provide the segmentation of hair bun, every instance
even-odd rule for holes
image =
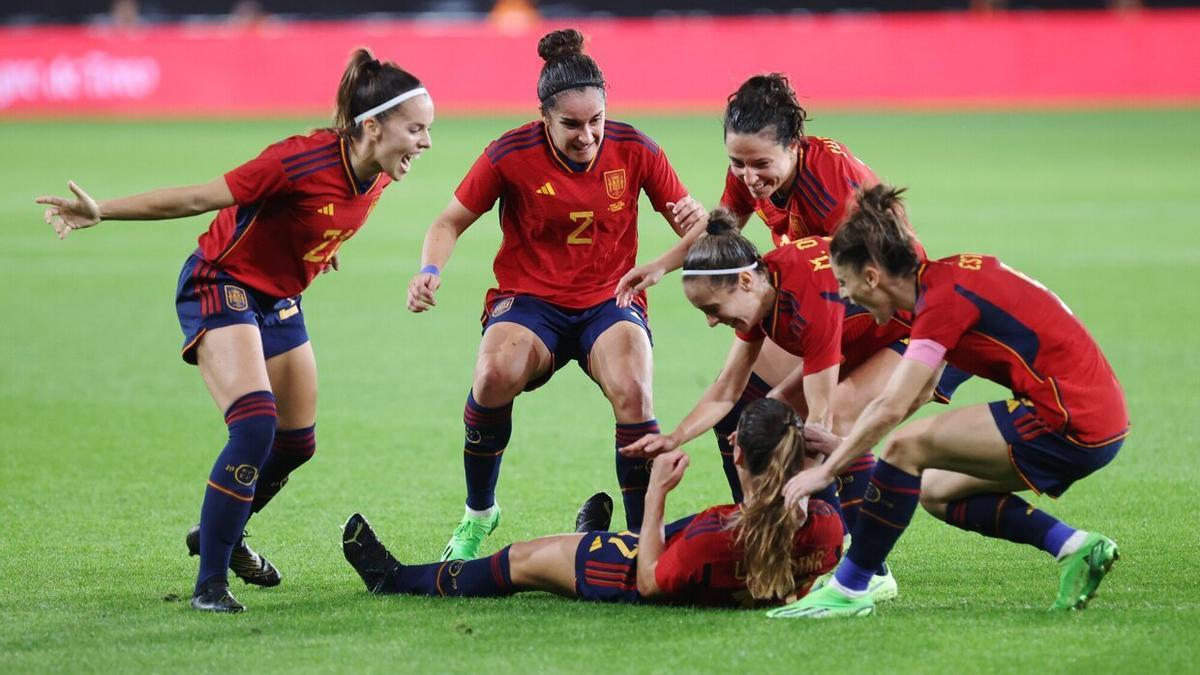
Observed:
[[[537,50],[540,57],[546,61],[550,61],[564,58],[574,55],[583,54],[584,36],[576,29],[563,29],[546,34],[539,41]]]
[[[710,212],[706,230],[706,234],[717,236],[738,230],[735,218],[732,212],[724,208],[717,208]]]

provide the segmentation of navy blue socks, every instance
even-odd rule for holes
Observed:
[[[835,577],[839,585],[851,591],[865,591],[872,575],[881,568],[891,550],[910,522],[919,502],[920,477],[905,472],[879,459],[866,490],[863,503],[853,532],[850,550],[835,572]]]
[[[229,440],[214,464],[207,483],[200,518],[200,568],[197,581],[197,591],[206,582],[218,578],[226,578],[232,548],[240,539],[254,499],[260,468],[271,449],[276,427],[275,397],[268,391],[257,391],[245,395],[235,401],[224,414],[229,431]]]
[[[1035,508],[1023,499],[1013,494],[984,493],[947,503],[945,519],[948,524],[986,536],[1034,546],[1056,556],[1075,530],[1045,512]]]
[[[289,474],[312,458],[316,450],[315,425],[304,428],[291,430],[276,430],[272,448],[261,469],[252,507],[252,513],[259,513],[273,497],[288,483]]]
[[[415,595],[465,597],[493,597],[510,595],[516,591],[512,585],[509,558],[510,547],[506,547],[490,557],[467,561],[458,560],[416,565],[401,565],[390,573],[385,583],[385,592]]]
[[[511,419],[512,403],[496,408],[488,408],[476,403],[472,391],[468,395],[464,411],[465,440],[464,449],[464,463],[467,491],[466,505],[473,510],[481,511],[491,508],[495,502],[495,492],[502,455],[511,437],[512,425]]]
[[[616,451],[615,456],[616,473],[623,500],[627,529],[639,530],[643,521],[645,496],[649,481],[649,469],[647,460],[638,458],[627,458]],[[628,424],[616,424],[615,433],[615,445],[618,449],[632,443],[647,434],[660,434],[660,428],[656,419],[651,419],[643,422]]]

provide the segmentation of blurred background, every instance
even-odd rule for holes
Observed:
[[[152,115],[324,115],[347,52],[362,43],[419,75],[434,92],[441,112],[517,112],[531,109],[533,79],[539,65],[534,47],[541,32],[568,24],[581,27],[612,85],[611,101],[627,110],[706,111],[719,109],[727,94],[749,74],[768,70],[789,72],[805,100],[816,106],[882,107],[1187,103],[1200,97],[1200,10],[1186,0],[811,0],[800,5],[782,0],[612,0],[603,3],[560,0],[347,0],[337,3],[308,0],[8,0],[0,6],[0,115],[81,114]]]

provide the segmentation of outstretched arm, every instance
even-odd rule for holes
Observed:
[[[162,220],[190,216],[235,205],[234,198],[225,180],[221,177],[204,184],[159,189],[126,197],[97,201],[71,180],[68,185],[75,199],[52,196],[37,197],[36,203],[48,205],[44,215],[45,222],[53,226],[60,239],[64,239],[72,230],[90,227],[104,220]]]
[[[666,494],[678,485],[689,463],[689,457],[681,451],[673,451],[660,455],[654,459],[645,500],[645,508],[639,540],[637,567],[637,584],[639,593],[644,599],[662,595],[655,576],[658,560],[665,548],[665,536],[664,519]]]
[[[631,457],[652,457],[675,449],[700,435],[711,428],[732,410],[748,383],[753,367],[762,346],[762,341],[748,342],[735,337],[725,365],[714,383],[710,385],[692,410],[669,435],[648,434],[627,446],[619,449],[622,454]]]
[[[425,311],[436,305],[434,295],[440,286],[440,273],[448,261],[461,234],[481,216],[462,205],[456,197],[452,197],[451,201],[430,227],[423,242],[420,270],[409,283],[407,305],[409,310],[416,313]]]
[[[681,267],[688,250],[698,237],[704,233],[709,216],[701,204],[689,195],[677,202],[667,202],[670,214],[664,213],[673,229],[683,238],[652,262],[635,267],[624,275],[618,283],[615,294],[619,308],[628,307],[636,294],[658,283],[665,274]]]

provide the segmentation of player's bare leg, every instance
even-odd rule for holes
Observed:
[[[480,345],[472,386],[464,412],[465,437],[464,450],[464,465],[467,487],[466,511],[442,553],[442,560],[469,560],[478,556],[481,543],[499,524],[500,510],[494,498],[501,456],[507,446],[511,430],[511,404],[528,383],[546,374],[553,366],[553,358],[545,344],[529,328],[513,322],[496,322],[487,328]]]
[[[200,558],[200,569],[191,605],[200,611],[239,612],[245,608],[229,593],[227,576],[232,550],[240,540],[245,522],[249,515],[260,468],[271,447],[276,425],[276,406],[262,352],[262,344],[257,325],[238,324],[208,331],[197,346],[197,359],[200,372],[218,409],[224,413],[229,432],[229,440],[210,473],[203,504],[197,541]]]
[[[615,447],[626,445],[648,433],[659,433],[659,427],[653,413],[652,392],[652,358],[650,341],[642,327],[632,322],[620,321],[607,328],[597,339],[588,357],[588,371],[599,385],[612,406],[616,422]],[[634,529],[641,525],[649,473],[646,460],[625,457],[614,450],[617,476],[625,509],[627,528]]]

